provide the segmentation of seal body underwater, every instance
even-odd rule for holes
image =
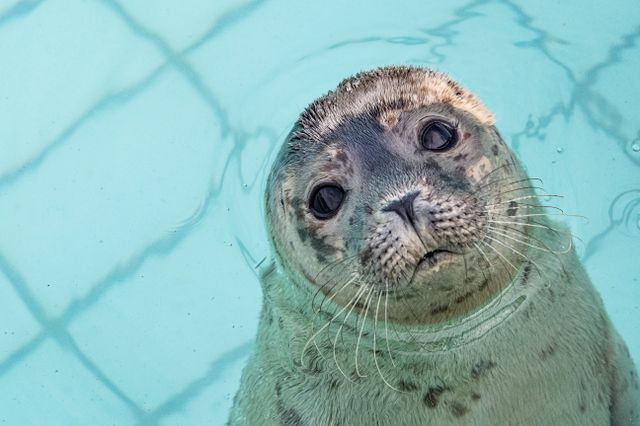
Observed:
[[[528,177],[495,128],[493,115],[469,92],[443,74],[417,67],[387,67],[357,74],[311,104],[301,115],[275,162],[267,184],[266,215],[275,261],[261,273],[264,299],[255,349],[245,369],[229,420],[229,425],[640,425],[640,393],[637,373],[625,345],[608,319],[600,299],[573,250],[568,230],[548,216],[564,213],[538,198],[538,181]]]

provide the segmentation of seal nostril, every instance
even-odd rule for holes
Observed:
[[[398,200],[393,201],[383,208],[382,211],[387,212],[394,212],[398,214],[403,220],[413,226],[415,219],[414,202],[418,195],[418,192],[413,192],[406,195]]]

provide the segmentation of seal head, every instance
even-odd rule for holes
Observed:
[[[515,217],[524,200],[533,196],[531,184],[493,125],[494,117],[473,95],[443,74],[427,69],[411,67],[387,67],[359,74],[340,83],[337,89],[314,102],[302,113],[282,148],[270,175],[266,199],[267,221],[278,261],[298,286],[320,292],[338,306],[349,306],[365,315],[376,316],[375,301],[385,295],[388,320],[404,323],[436,323],[474,311],[505,287],[524,260],[521,254],[527,231],[524,219]]]

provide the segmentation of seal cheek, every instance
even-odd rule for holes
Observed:
[[[475,183],[479,182],[485,175],[491,171],[491,162],[486,156],[482,156],[477,162],[467,169],[466,176]]]

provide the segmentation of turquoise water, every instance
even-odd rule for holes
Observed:
[[[617,327],[640,364],[640,107],[640,7],[632,0],[611,1],[524,2],[489,0],[465,2],[347,2],[203,1],[175,2],[115,1],[0,1],[0,425],[195,425],[224,423],[255,333],[261,298],[255,268],[268,254],[261,201],[266,173],[276,150],[299,113],[313,99],[335,86],[344,76],[383,64],[427,65],[452,74],[496,112],[498,128],[533,176],[542,178],[547,192],[565,195],[556,205],[589,218],[570,220],[578,250]]]

